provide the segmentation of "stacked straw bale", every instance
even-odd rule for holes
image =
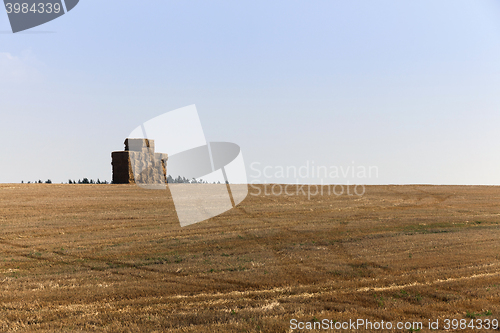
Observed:
[[[168,154],[155,153],[154,148],[154,140],[142,139],[133,139],[127,138],[124,143],[125,145],[125,151],[112,152],[113,184],[133,184],[133,183],[149,185],[157,185],[166,183],[166,162],[168,158]]]

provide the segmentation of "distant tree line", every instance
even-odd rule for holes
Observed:
[[[167,183],[171,183],[171,184],[175,183],[180,184],[178,183],[197,184],[209,184],[209,182],[202,179],[198,180],[194,179],[194,178],[190,180],[184,177],[178,176],[177,178],[173,178],[170,174],[167,178]],[[99,179],[96,180],[85,178],[82,179],[78,179],[78,181],[70,179],[68,180],[67,184],[111,184],[107,180],[102,181]],[[28,180],[27,184],[35,183],[41,184],[43,183],[48,184],[52,184],[52,181],[49,179],[45,181],[40,180],[32,182]],[[213,182],[213,184],[220,184],[220,182]],[[25,183],[22,180],[21,183]]]
[[[109,184],[109,182],[105,180],[103,181],[102,181],[99,179],[98,179],[94,181],[93,179],[84,178],[81,180],[79,179],[78,181],[69,179],[67,183],[68,184]],[[52,184],[52,181],[49,179],[44,182],[42,180],[34,181],[35,182],[28,181],[27,184],[31,184],[32,183],[37,184],[35,183],[41,184],[43,183],[48,184]],[[21,183],[24,183],[24,181],[21,181]]]
[[[32,181],[27,181],[27,184],[31,184],[31,183],[35,184],[39,183],[38,184],[46,183],[44,184],[52,184],[52,181],[49,179],[44,182],[41,180],[30,182]],[[24,182],[22,179],[21,183],[23,184]]]
[[[77,181],[69,179],[68,184],[109,184],[109,182],[104,180],[104,181],[99,180],[101,179],[97,179],[95,182],[93,179],[83,178],[83,180],[78,179],[80,180]]]
[[[190,180],[184,177],[179,176],[176,178],[174,178],[170,175],[168,175],[167,178],[167,183],[180,183],[199,184],[208,184],[208,182],[203,180],[204,179],[197,180],[194,178],[193,178]],[[215,183],[214,181],[213,184],[220,184],[220,182]]]

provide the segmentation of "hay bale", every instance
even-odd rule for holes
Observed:
[[[125,151],[146,152],[150,149],[154,150],[154,140],[144,139],[133,139],[127,138],[124,143],[125,145]]]
[[[113,177],[113,183],[118,184],[128,184],[135,183],[143,185],[157,185],[166,183],[166,166],[168,155],[163,153],[154,153],[154,140],[142,139],[131,139],[127,138],[125,141],[125,151],[113,152],[112,155]]]

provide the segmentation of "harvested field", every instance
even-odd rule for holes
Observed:
[[[359,319],[388,322],[423,322],[425,332],[429,320],[439,320],[442,331],[445,318],[473,320],[500,319],[500,187],[476,186],[367,186],[364,196],[292,196],[249,196],[236,208],[210,220],[181,229],[177,221],[169,191],[144,190],[133,185],[90,185],[2,184],[0,188],[0,256],[1,302],[0,331],[94,332],[290,332],[290,319],[312,323],[326,319],[340,322]],[[476,332],[481,330],[469,328],[461,332]]]

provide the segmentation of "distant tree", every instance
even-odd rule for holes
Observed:
[[[44,182],[47,184],[52,184],[52,182],[49,178],[47,181]]]
[[[174,178],[170,175],[168,175],[167,178],[167,183],[171,184],[174,183],[181,184],[179,183],[204,184],[208,184],[208,181],[201,179],[201,177],[198,181],[195,177],[190,180],[184,177],[179,176],[176,178]],[[214,184],[216,183],[214,182],[213,182]]]
[[[190,183],[195,184],[206,184],[209,182],[202,180],[204,179],[199,178],[201,179],[197,180],[194,178],[193,178]]]
[[[41,184],[43,182],[40,180],[38,180],[38,183]]]
[[[22,180],[21,183],[22,184],[25,182]]]

